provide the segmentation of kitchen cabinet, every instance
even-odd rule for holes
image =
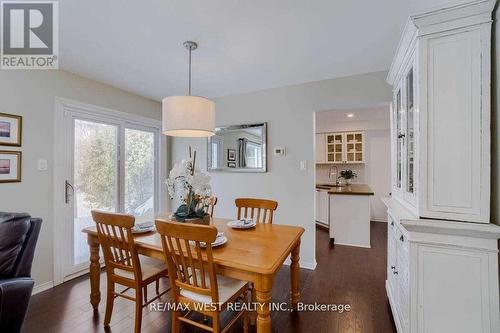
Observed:
[[[329,227],[329,216],[330,212],[329,197],[328,190],[324,190],[316,189],[316,222],[324,226]]]
[[[339,190],[330,192],[330,226],[329,233],[330,239],[334,244],[360,247],[367,248],[371,248],[370,231],[370,203],[373,193],[366,184],[368,191],[364,193],[349,193],[349,188],[363,185],[356,184]]]
[[[316,144],[315,155],[315,162],[318,163],[325,163],[326,161],[326,138],[325,134],[321,133],[317,134],[316,135],[316,139],[315,146]]]
[[[316,134],[316,141],[323,140],[323,145],[316,144],[316,163],[337,164],[357,164],[364,163],[364,150],[365,146],[364,137],[364,132],[360,131],[356,131],[354,132],[340,132],[320,134]]]

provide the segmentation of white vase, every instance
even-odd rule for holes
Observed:
[[[347,185],[351,185],[352,183],[352,179],[346,179],[346,183]]]

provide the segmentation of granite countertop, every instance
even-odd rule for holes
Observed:
[[[339,187],[333,186],[330,188],[328,188],[328,185],[321,184],[317,184],[316,188],[326,190],[328,190],[328,194],[352,195],[374,195],[374,193],[371,189],[367,184],[353,184]]]

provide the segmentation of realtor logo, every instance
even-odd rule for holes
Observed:
[[[0,16],[1,24],[1,32],[2,40],[1,44],[0,65],[1,69],[58,69],[58,2],[54,1],[1,1],[1,12]]]

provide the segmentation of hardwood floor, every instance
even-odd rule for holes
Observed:
[[[317,227],[316,255],[318,263],[315,271],[301,270],[301,302],[306,303],[342,303],[351,305],[351,311],[342,313],[330,312],[272,312],[272,320],[273,332],[298,332],[387,333],[396,332],[385,291],[386,265],[386,224],[371,222],[371,249],[360,248],[337,245],[333,247],[329,245],[328,233]],[[134,321],[134,302],[121,299],[116,299],[110,328],[105,330],[102,325],[105,301],[104,296],[100,303],[99,312],[95,314],[89,302],[89,282],[87,276],[83,276],[32,297],[23,330],[24,333],[37,332],[69,332],[73,333],[108,332],[132,332]],[[170,312],[155,312],[145,308],[143,316],[142,332],[170,332]],[[283,266],[276,277],[273,290],[273,302],[289,302],[290,283],[288,266]],[[105,291],[105,273],[101,278],[101,294]],[[242,332],[242,326],[240,321],[231,332]],[[202,332],[185,326],[184,332]],[[170,296],[165,296],[162,300],[167,302]],[[155,295],[152,288],[147,294]],[[163,288],[168,287],[168,282],[164,282]],[[251,325],[251,333],[256,328]]]

